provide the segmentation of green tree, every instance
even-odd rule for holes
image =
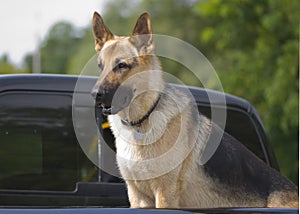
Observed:
[[[56,24],[51,28],[49,33],[41,49],[42,71],[44,73],[66,73],[69,60],[71,55],[76,51],[78,47],[78,43],[80,40],[80,32],[73,27],[70,23],[61,22]]]
[[[77,51],[76,51],[72,53],[68,62],[67,69],[67,73],[70,74],[80,74],[82,70],[86,64],[96,53],[95,49],[94,48],[94,41],[92,33],[91,27],[90,27],[85,30],[84,35],[80,41],[78,43]]]
[[[9,59],[8,55],[4,54],[1,58],[0,56],[0,74],[11,74],[24,73],[28,73],[28,71],[24,69],[17,68],[14,64],[9,61]]]
[[[67,73],[68,64],[71,57],[77,50],[82,36],[82,31],[77,29],[69,23],[65,22],[59,22],[52,27],[44,40],[41,45],[40,51],[41,59],[41,73],[58,73],[63,74]],[[33,58],[32,54],[28,54],[25,58],[25,63],[28,69],[32,70],[32,58]]]
[[[298,184],[298,143],[299,127],[298,120],[299,102],[298,98],[299,82],[299,45],[298,41],[299,37],[299,14],[300,6],[298,1],[273,0],[265,1],[242,1],[238,0],[226,1],[215,0],[199,2],[197,6],[198,12],[210,23],[203,31],[200,35],[201,41],[208,50],[210,47],[209,57],[219,73],[225,91],[248,99],[257,109],[266,127],[283,173]]]

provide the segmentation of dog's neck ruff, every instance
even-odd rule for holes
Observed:
[[[159,102],[161,96],[160,94],[157,100],[147,113],[140,119],[136,121],[129,121],[126,119],[121,119],[122,124],[128,126],[139,126],[147,119],[148,119],[151,114],[157,106]]]

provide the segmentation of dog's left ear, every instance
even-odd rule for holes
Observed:
[[[129,40],[138,50],[138,51],[142,51],[143,54],[149,54],[149,51],[152,51],[152,44],[153,40],[152,35],[152,29],[151,25],[150,16],[147,12],[142,13],[140,16],[137,20],[136,24],[132,33]]]

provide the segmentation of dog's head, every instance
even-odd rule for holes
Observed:
[[[147,90],[147,86],[153,79],[149,71],[149,76],[143,74],[143,77],[131,78],[135,80],[130,81],[131,77],[142,72],[154,70],[160,70],[160,65],[159,61],[154,55],[154,50],[152,30],[150,21],[150,17],[148,13],[144,13],[140,15],[130,37],[122,37],[114,35],[110,31],[99,14],[95,11],[93,18],[92,27],[95,40],[95,49],[98,54],[98,65],[100,72],[100,76],[93,89],[92,94],[96,101],[96,106],[103,108],[103,113],[108,114],[115,114],[128,106],[132,101],[136,94],[141,93],[139,90]],[[156,83],[152,83],[152,89],[154,84],[158,84],[160,77],[156,77]]]

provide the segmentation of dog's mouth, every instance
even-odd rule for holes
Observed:
[[[121,107],[115,106],[107,106],[104,104],[100,103],[96,103],[96,107],[99,108],[101,108],[102,112],[102,114],[106,116],[116,114],[120,111],[125,107],[128,105],[124,106],[119,106]]]
[[[102,108],[102,114],[106,116],[116,114],[124,108],[122,107],[106,106],[100,108]]]
[[[112,107],[110,106],[108,106],[103,103],[96,97],[95,102],[95,106],[96,108],[100,108],[102,110],[102,114],[106,115],[105,116],[113,114],[112,113]]]
[[[100,108],[102,110],[102,114],[106,116],[111,115],[113,111],[112,112],[113,107],[111,106],[107,106],[104,104],[96,100],[95,106],[96,108]]]
[[[113,98],[107,97],[104,100],[102,96],[102,98],[97,96],[95,100],[95,104],[96,108],[101,108],[102,110],[102,114],[106,116],[116,114],[120,111],[125,108],[130,104],[133,97],[133,93],[132,89],[124,87],[123,87],[111,96]]]
[[[106,108],[102,108],[102,114],[106,116],[113,114],[112,113],[112,107],[104,107]]]

